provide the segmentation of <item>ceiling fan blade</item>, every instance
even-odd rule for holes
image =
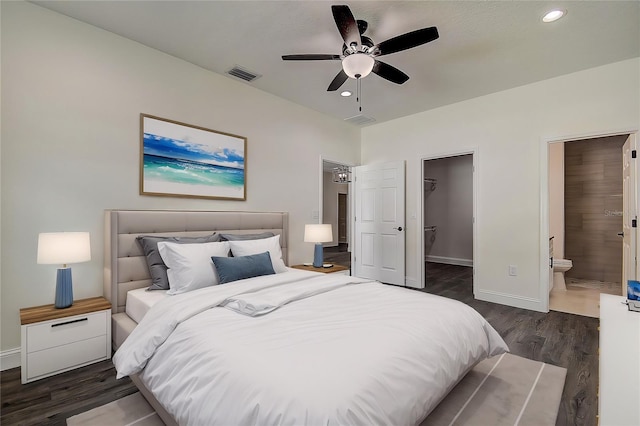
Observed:
[[[348,79],[348,75],[343,71],[345,70],[341,70],[336,76],[330,84],[327,90],[328,91],[335,91],[342,86],[347,79]]]
[[[338,29],[347,47],[349,47],[354,43],[359,47],[361,44],[360,32],[359,32],[357,23],[353,15],[348,6],[344,5],[332,5],[332,12]]]
[[[284,60],[337,60],[341,59],[339,55],[325,54],[296,54],[292,55],[283,55],[282,58]]]
[[[409,78],[405,73],[396,68],[392,66],[377,60],[376,59],[372,71],[374,73],[385,79],[397,84],[402,84],[406,82]]]
[[[382,42],[372,48],[374,52],[374,56],[380,56],[389,54],[412,48],[432,41],[438,38],[439,35],[436,27],[428,27],[397,36]]]

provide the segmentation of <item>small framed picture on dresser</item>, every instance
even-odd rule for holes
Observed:
[[[246,200],[246,162],[247,138],[176,121],[145,114],[140,115],[140,143],[141,147],[140,160],[140,195],[146,195],[238,200]]]

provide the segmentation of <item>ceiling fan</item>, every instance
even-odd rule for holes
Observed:
[[[397,84],[403,84],[409,79],[408,75],[396,68],[376,59],[377,57],[397,52],[419,46],[437,39],[439,35],[436,27],[429,27],[406,33],[376,44],[369,37],[362,35],[368,29],[368,23],[363,20],[356,20],[347,5],[332,5],[332,12],[339,31],[344,41],[341,55],[327,54],[305,54],[283,55],[282,60],[341,60],[343,69],[339,72],[330,84],[327,91],[334,91],[341,87],[349,77],[358,80],[372,72],[385,79]]]

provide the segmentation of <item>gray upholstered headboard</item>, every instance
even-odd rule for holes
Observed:
[[[214,232],[239,233],[258,233],[270,231],[277,235],[281,235],[280,239],[284,263],[288,264],[287,242],[288,238],[288,213],[282,212],[196,211],[145,210],[106,210],[105,216],[104,283],[104,297],[111,301],[113,313],[124,312],[127,291],[143,287],[148,287],[151,283],[145,256],[135,238],[140,235],[195,236],[210,234]]]

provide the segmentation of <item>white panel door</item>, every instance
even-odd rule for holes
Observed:
[[[354,267],[352,273],[360,277],[375,279],[385,283],[405,286],[405,168],[404,161],[353,167],[355,202],[355,224]]]
[[[636,148],[635,135],[631,134],[628,138],[623,146],[623,228],[622,232],[623,240],[623,260],[622,283],[622,295],[627,295],[627,279],[636,280],[636,234],[637,228],[632,227],[632,220],[637,220],[637,215],[636,204],[637,200],[636,175],[637,175],[636,164],[637,159],[632,158],[632,154]]]

